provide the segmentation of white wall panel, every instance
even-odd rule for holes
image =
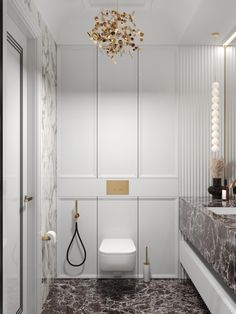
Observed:
[[[58,135],[59,139],[58,144],[58,172],[60,176],[96,177],[96,114],[97,98],[96,94],[97,90],[96,73],[96,48],[89,46],[72,47],[70,46],[63,46],[58,49],[58,103],[59,108],[58,113]]]
[[[176,94],[176,47],[145,47],[141,50],[140,55],[139,93],[140,105],[140,177],[162,177],[177,176],[177,126],[178,120]]]
[[[227,137],[226,146],[226,153],[227,167],[227,171],[226,175],[229,181],[236,178],[236,46],[227,47],[226,54],[227,59],[226,68],[226,91],[227,117],[226,121],[227,125],[227,129],[226,139]]]
[[[211,184],[210,161],[212,156],[223,157],[223,112],[221,109],[221,143],[220,152],[214,156],[211,152],[211,86],[213,81],[216,80],[220,82],[220,101],[223,109],[223,47],[204,46],[202,47],[179,47],[178,74],[179,114],[179,194],[183,196],[203,196],[208,194],[207,189]]]
[[[159,234],[155,226],[155,217],[161,226],[165,237],[169,239],[170,245],[168,249],[164,248],[164,256],[170,260],[167,264],[157,267],[159,255],[152,255],[152,262],[156,277],[177,276],[172,268],[176,266],[176,258],[177,242],[173,242],[174,232],[173,228],[177,226],[176,204],[175,200],[178,194],[178,162],[177,131],[178,115],[175,89],[176,61],[176,47],[144,47],[139,58],[136,54],[133,59],[128,55],[118,59],[115,66],[108,57],[99,53],[97,59],[91,47],[59,47],[59,82],[63,81],[65,92],[59,87],[59,131],[58,154],[59,162],[58,185],[59,209],[62,215],[62,205],[76,198],[93,203],[98,202],[98,214],[97,221],[92,212],[92,225],[96,221],[98,225],[98,233],[89,235],[85,231],[86,241],[94,241],[95,236],[98,247],[104,237],[131,237],[134,241],[139,252],[139,241],[142,241],[142,249],[147,237],[154,236],[150,240],[152,245]],[[130,191],[128,196],[106,196],[106,178],[127,178],[130,183]],[[95,265],[93,264],[80,275],[72,270],[64,269],[58,260],[59,274],[76,276],[87,275],[96,276],[97,269],[93,272]],[[89,249],[93,250],[93,259],[99,270],[98,257],[94,242],[88,242]],[[161,211],[147,210],[143,204],[151,204],[153,200],[160,202],[157,207]],[[66,233],[66,240],[71,232],[65,232],[65,222],[58,227],[59,237]],[[134,276],[138,271],[142,274],[142,267],[138,264],[143,262],[143,255],[137,262],[136,271],[127,276]],[[157,252],[161,255],[163,247],[162,242],[158,242]],[[81,230],[86,230],[87,220],[81,220]],[[139,213],[139,200],[145,211]],[[60,251],[59,260],[63,259],[65,252]],[[72,98],[71,88],[77,91]],[[85,96],[87,90],[94,95]],[[144,231],[139,235],[139,226]],[[98,70],[96,77],[96,61]],[[68,141],[71,136],[74,141]],[[149,223],[152,228],[149,233]],[[64,242],[61,248],[66,247]],[[91,58],[92,64],[88,63]],[[139,78],[139,68],[141,74]]]
[[[140,256],[139,273],[142,274],[143,264],[145,260],[145,249],[148,245],[151,268],[152,277],[161,277],[165,278],[178,276],[178,272],[177,268],[178,262],[178,223],[177,225],[178,217],[178,200],[154,200],[140,200],[139,205],[139,248]]]
[[[129,197],[152,197],[154,196],[162,198],[170,198],[177,197],[178,193],[178,178],[145,178],[140,179],[129,179]],[[78,197],[107,197],[106,192],[106,179],[93,179],[67,178],[58,178],[58,197],[71,197],[73,198]]]
[[[99,149],[98,153],[99,177],[135,177],[137,174],[137,60],[136,55],[132,58],[128,55],[118,58],[117,65],[113,64],[109,58],[99,52],[98,61],[98,142]]]
[[[104,238],[131,238],[134,242],[137,249],[137,200],[124,200],[114,199],[112,200],[107,199],[103,200],[99,200],[98,205],[98,248]]]
[[[97,200],[79,200],[79,212],[80,216],[78,220],[78,227],[81,238],[86,248],[87,254],[87,258],[84,266],[78,267],[71,267],[66,260],[66,253],[75,229],[74,218],[74,209],[75,207],[74,200],[64,200],[58,199],[58,243],[57,272],[59,277],[73,277],[77,276],[87,277],[96,276],[97,272],[97,261],[95,252],[97,251]],[[83,258],[83,252],[77,237],[70,251],[70,256],[72,263],[77,264],[81,262]]]

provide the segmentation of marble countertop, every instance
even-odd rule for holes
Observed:
[[[212,202],[212,199],[207,197],[187,197],[185,198],[180,198],[179,210],[180,216],[179,225],[180,223],[180,229],[185,238],[194,246],[199,253],[221,278],[228,287],[236,294],[236,215],[218,215],[209,210],[208,207],[218,207],[223,205],[221,201]],[[236,201],[230,201],[223,206],[231,206],[236,207]]]

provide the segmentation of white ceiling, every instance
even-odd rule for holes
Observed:
[[[136,25],[145,32],[145,44],[175,44],[185,45],[223,43],[232,31],[236,30],[236,0],[118,0],[119,9],[131,12],[135,9],[136,15]],[[117,0],[35,0],[37,6],[55,39],[58,44],[91,44],[86,32],[92,28],[94,21],[93,17],[103,8],[117,8]],[[221,36],[217,41],[213,41],[211,37],[211,32],[220,32]]]

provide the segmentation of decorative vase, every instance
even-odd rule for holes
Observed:
[[[208,192],[211,194],[213,199],[221,199],[222,197],[222,193],[221,178],[213,178],[213,185],[208,188]]]

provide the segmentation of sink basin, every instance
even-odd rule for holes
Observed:
[[[236,207],[208,207],[208,211],[209,210],[218,215],[236,215]]]

